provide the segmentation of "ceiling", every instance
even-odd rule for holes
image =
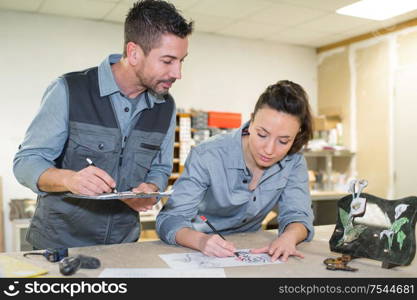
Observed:
[[[343,6],[356,2],[358,0],[171,0],[183,13],[187,19],[195,20],[195,31],[238,37],[270,41],[313,47],[320,47],[383,28],[390,27],[394,25],[417,17],[417,10],[388,20],[380,21],[375,21],[335,14],[335,10]],[[0,10],[12,10],[43,14],[48,14],[88,19],[100,21],[123,23],[126,13],[136,0],[0,0]]]

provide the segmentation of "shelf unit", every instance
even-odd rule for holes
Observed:
[[[176,120],[177,126],[175,132],[174,152],[173,163],[173,168],[171,176],[169,178],[168,184],[171,185],[177,180],[184,169],[185,160],[192,146],[192,134],[194,131],[191,127],[191,117],[192,117],[190,113],[177,113]]]
[[[312,205],[314,216],[315,216],[314,225],[320,225],[335,224],[337,219],[337,201],[348,193],[346,189],[340,187],[336,189],[333,183],[334,179],[333,174],[335,171],[346,176],[346,181],[348,176],[352,174],[352,158],[356,154],[348,150],[321,150],[319,151],[304,151],[303,154],[307,162],[308,169],[323,175],[321,185],[317,188],[311,190]]]
[[[338,171],[342,174],[346,174],[351,173],[351,167],[352,157],[356,154],[348,150],[321,150],[319,151],[304,151],[303,154],[307,161],[308,169],[313,170],[317,172],[322,172],[325,176],[322,189],[319,190],[324,191],[333,191],[332,176],[333,171]]]

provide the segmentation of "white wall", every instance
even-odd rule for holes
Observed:
[[[37,111],[43,92],[50,82],[63,73],[82,69],[99,64],[108,54],[121,52],[123,41],[123,25],[85,20],[5,11],[0,11],[0,89],[1,93],[0,108],[1,113],[0,124],[1,147],[0,152],[0,174],[3,178],[4,190],[4,207],[6,224],[6,250],[11,252],[11,226],[8,220],[9,208],[8,202],[10,198],[36,197],[30,190],[18,184],[12,173],[12,160],[19,144],[23,139],[27,127]],[[316,111],[316,91],[317,87],[316,72],[316,55],[313,49],[198,33],[194,33],[190,41],[189,55],[186,59],[183,71],[183,79],[177,82],[172,89],[178,107],[221,111],[242,112],[244,120],[248,118],[259,95],[268,85],[282,79],[290,79],[303,85],[310,96],[313,111]]]
[[[244,120],[248,119],[260,94],[264,91],[268,84],[272,84],[279,80],[288,79],[299,83],[304,86],[310,96],[313,108],[316,109],[316,54],[314,49],[262,42],[246,39],[241,39],[208,34],[194,34],[190,40],[189,58],[187,56],[183,69],[183,79],[175,84],[172,91],[179,106],[186,108],[196,108],[206,110],[241,112]]]

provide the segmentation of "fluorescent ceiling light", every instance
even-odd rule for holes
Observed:
[[[347,6],[341,8],[336,11],[339,14],[348,15],[367,19],[378,20],[383,20],[391,18],[395,16],[400,15],[413,10],[417,9],[417,0],[362,0]]]

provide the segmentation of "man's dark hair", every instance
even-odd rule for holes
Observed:
[[[268,86],[257,102],[251,119],[253,120],[258,110],[266,106],[267,106],[280,112],[286,113],[298,118],[300,125],[300,130],[296,136],[293,144],[288,153],[289,155],[300,151],[303,146],[307,144],[309,140],[313,137],[313,130],[312,117],[307,94],[301,86],[293,82],[286,80],[282,80],[273,85]]]
[[[166,33],[170,33],[182,38],[184,38],[193,32],[193,22],[188,22],[182,17],[173,4],[159,0],[144,0],[136,2],[130,10],[125,20],[124,30],[125,30],[124,52],[124,56],[126,56],[126,46],[128,42],[133,42],[139,45],[142,49],[145,55],[158,45],[161,35]]]

